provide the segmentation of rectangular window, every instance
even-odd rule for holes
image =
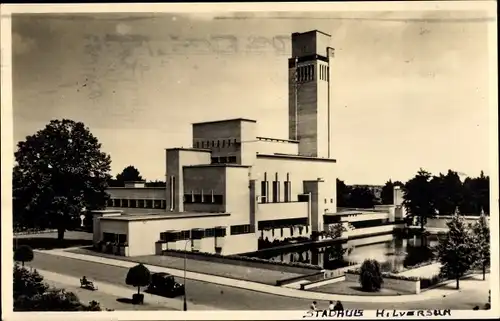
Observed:
[[[161,207],[159,208],[163,209],[166,209],[166,201],[165,200],[161,200]]]
[[[273,203],[275,203],[279,202],[279,182],[275,181],[273,181],[272,184],[273,191],[272,198]]]
[[[230,230],[230,234],[233,235],[239,235],[244,234],[255,233],[255,229],[252,225],[248,224],[244,224],[246,225],[239,225],[231,226]]]
[[[153,208],[153,201],[151,200],[145,200],[145,207],[149,209]]]
[[[227,162],[230,163],[236,163],[237,158],[235,157],[237,156],[229,156]]]
[[[261,203],[267,203],[268,191],[268,182],[266,181],[262,181],[261,184]]]
[[[308,202],[309,200],[309,195],[307,194],[299,194],[298,197],[298,202]]]
[[[215,235],[215,228],[208,228],[210,229],[205,229],[205,233],[204,236],[207,237],[214,237]]]
[[[154,200],[153,203],[153,207],[154,209],[158,209],[162,207],[162,200]]]
[[[193,203],[200,203],[202,202],[202,198],[201,194],[194,194],[194,198]]]
[[[190,204],[188,203],[193,203],[192,194],[184,194],[184,203]]]
[[[142,199],[138,200],[137,201],[137,207],[140,208],[144,208],[145,206],[145,201]]]
[[[125,234],[118,234],[118,243],[122,244],[127,242],[127,235]]]
[[[220,161],[218,161],[218,157],[211,157],[211,164],[216,164]]]
[[[137,206],[136,200],[130,200],[129,198],[129,207],[132,208],[136,208]]]
[[[111,233],[104,232],[103,235],[103,242],[114,242],[115,236],[115,234]]]
[[[224,149],[225,145],[225,140],[222,140],[222,146]]]
[[[214,204],[222,205],[223,203],[223,195],[213,195]]]

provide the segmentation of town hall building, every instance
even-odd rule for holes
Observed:
[[[94,215],[94,243],[117,243],[126,244],[127,250],[125,254],[131,256],[157,254],[169,249],[196,251],[227,255],[257,251],[258,238],[279,239],[300,236],[310,237],[311,233],[323,231],[342,217],[355,217],[355,215],[337,213],[336,190],[337,166],[333,157],[332,116],[330,89],[330,62],[333,56],[330,35],[316,30],[292,35],[292,56],[288,61],[288,85],[289,97],[288,120],[288,135],[286,139],[260,136],[257,120],[243,118],[196,123],[192,125],[192,148],[166,148],[166,186],[149,188],[138,182],[130,182],[125,186],[106,190],[110,196],[107,209]],[[367,220],[394,219],[395,209],[372,212]]]

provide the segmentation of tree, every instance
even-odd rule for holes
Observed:
[[[439,176],[434,176],[431,181],[431,184],[434,191],[434,197],[435,207],[439,215],[452,215],[457,207],[462,203],[463,195],[463,186],[458,173],[448,169],[447,175],[439,174]]]
[[[378,261],[371,259],[366,259],[362,264],[360,270],[359,281],[363,290],[371,292],[375,292],[380,290],[383,283],[383,279],[380,265]]]
[[[462,213],[470,215],[480,215],[481,211],[484,211],[487,216],[489,213],[489,176],[485,176],[481,170],[480,176],[475,178],[468,177],[464,180],[463,187],[463,198],[459,208]]]
[[[473,235],[473,241],[475,252],[476,264],[482,268],[483,280],[485,280],[486,268],[490,263],[490,231],[487,219],[483,212],[478,220],[474,223],[472,227]]]
[[[336,179],[337,200],[337,206],[340,207],[348,207],[349,202],[349,198],[352,188],[348,186],[342,181],[338,179]]]
[[[459,282],[461,277],[470,269],[472,264],[476,261],[472,235],[469,231],[466,223],[462,216],[457,212],[447,224],[448,230],[444,235],[440,237],[437,247],[436,247],[438,259],[441,264],[441,274],[450,278],[454,278],[456,281],[456,288],[459,289]]]
[[[129,269],[129,270],[126,277],[126,281],[125,281],[127,285],[130,285],[138,288],[138,292],[137,295],[140,295],[140,287],[149,285],[151,281],[151,274],[149,270],[142,264],[139,264],[135,266]]]
[[[351,192],[349,198],[349,207],[360,208],[373,208],[375,203],[375,196],[373,192],[369,189],[365,187],[356,187],[351,190]]]
[[[66,291],[62,289],[51,288],[43,281],[43,277],[36,271],[31,272],[17,264],[14,267],[13,282],[14,311],[101,311],[99,303],[95,301],[91,301],[89,305],[82,304],[74,293]]]
[[[431,174],[421,168],[415,177],[406,182],[403,188],[403,204],[408,212],[407,216],[412,219],[417,218],[420,224],[422,233],[428,218],[436,217],[436,212],[434,204],[433,189],[430,182]]]
[[[154,181],[146,182],[145,185],[147,187],[165,187],[166,185],[167,184],[163,181],[156,180]]]
[[[117,183],[124,186],[125,182],[128,182],[143,181],[143,179],[138,169],[131,165],[129,165],[123,169],[121,173],[117,174],[116,179]]]
[[[14,255],[14,260],[18,262],[22,262],[22,266],[24,266],[24,263],[32,261],[34,257],[34,255],[33,251],[31,247],[27,245],[21,245],[15,250]]]
[[[381,198],[382,204],[386,205],[390,205],[394,204],[394,187],[396,186],[403,187],[404,185],[402,182],[398,181],[393,182],[390,180],[385,183],[386,184],[382,187],[381,194]]]
[[[324,267],[328,269],[335,269],[344,266],[344,255],[352,249],[343,246],[343,243],[337,242],[329,246],[325,249],[327,259],[324,263]],[[347,231],[342,223],[330,224],[329,228],[325,234],[333,240],[338,239],[342,237],[343,233]]]
[[[66,229],[78,219],[84,209],[91,210],[104,208],[108,197],[105,191],[109,179],[110,157],[106,154],[100,151],[101,145],[96,138],[83,123],[70,120],[51,120],[45,128],[26,138],[26,140],[18,143],[15,155],[16,164],[13,175],[13,195],[17,203],[15,207],[17,219],[30,227],[53,228],[58,229],[58,239],[62,241]]]

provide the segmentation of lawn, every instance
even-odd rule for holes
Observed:
[[[322,286],[309,289],[308,291],[328,293],[346,295],[369,296],[389,296],[406,295],[411,293],[382,288],[379,292],[366,292],[361,289],[360,285],[356,282],[341,281],[339,282],[333,283]]]
[[[92,244],[93,233],[74,231],[67,231],[64,236],[64,240],[57,240],[57,232],[35,234],[19,235],[14,237],[13,242],[14,247],[22,245],[29,245],[32,249],[47,250],[59,248],[65,248],[81,246],[87,246]]]

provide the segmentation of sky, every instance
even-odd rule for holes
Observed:
[[[288,138],[288,63],[291,33],[317,29],[332,35],[332,45],[336,50],[331,66],[332,108],[335,120],[333,126],[335,146],[333,156],[337,161],[338,177],[350,184],[382,184],[389,179],[407,181],[422,167],[434,174],[452,169],[469,176],[478,176],[481,170],[489,174],[489,92],[488,23],[481,12],[349,12],[285,13],[281,12],[245,13],[151,14],[19,15],[12,18],[14,144],[43,128],[50,120],[66,118],[84,122],[102,144],[102,150],[111,155],[114,176],[129,164],[137,167],[144,178],[165,180],[165,148],[191,147],[191,123],[240,117],[258,120],[258,135],[279,138]]]

